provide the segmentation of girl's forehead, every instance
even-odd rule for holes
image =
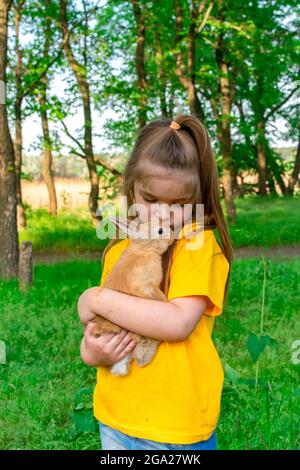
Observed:
[[[143,171],[140,172],[134,184],[135,190],[141,190],[158,197],[163,197],[167,196],[176,199],[180,199],[193,198],[195,184],[195,173],[187,169],[171,168],[166,168],[162,166],[156,165],[151,162],[144,162],[143,167]]]
[[[140,166],[138,173],[138,181],[140,181],[145,185],[150,179],[153,180],[157,179],[158,181],[163,179],[168,180],[175,180],[184,181],[185,177],[187,177],[191,172],[190,170],[181,168],[169,168],[147,161],[143,161],[143,167]]]
[[[187,190],[186,184],[180,178],[170,177],[169,178],[163,177],[149,176],[147,179],[142,182],[135,182],[135,189],[140,190],[155,196],[168,196],[172,198],[186,198],[189,196],[190,190]]]

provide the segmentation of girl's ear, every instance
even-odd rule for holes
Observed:
[[[129,238],[135,239],[139,238],[139,233],[137,230],[138,223],[134,221],[129,221],[127,218],[119,216],[116,217],[112,215],[109,215],[108,217],[110,221],[116,225],[123,233],[129,236]]]

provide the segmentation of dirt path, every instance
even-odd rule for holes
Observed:
[[[234,250],[235,258],[257,257],[263,255],[268,258],[279,257],[283,257],[287,258],[294,257],[300,257],[300,245],[287,245],[285,246],[275,246],[267,248],[265,247],[257,247],[253,246],[241,247]]]
[[[234,250],[234,255],[236,259],[240,258],[255,257],[260,257],[263,253],[267,258],[280,257],[288,258],[300,256],[300,245],[288,245],[286,246],[274,246],[269,248],[250,246],[238,248]],[[49,264],[70,261],[92,260],[100,262],[102,254],[102,252],[89,252],[85,253],[36,253],[33,258],[34,264],[39,264],[43,263]]]

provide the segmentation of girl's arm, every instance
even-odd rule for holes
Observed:
[[[97,314],[120,326],[134,333],[162,341],[175,342],[185,340],[192,332],[199,320],[207,305],[207,298],[203,296],[194,296],[178,298],[167,302],[157,300],[147,299],[123,293],[104,287],[93,287],[85,291],[80,297],[78,303],[78,310],[81,321],[86,323],[94,319]]]

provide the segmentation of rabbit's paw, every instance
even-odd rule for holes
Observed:
[[[110,371],[113,375],[120,376],[125,376],[128,374],[130,366],[131,354],[129,354],[121,360],[110,367]]]
[[[156,353],[159,342],[157,341],[152,340],[148,340],[145,342],[141,342],[137,344],[135,349],[134,352],[134,357],[139,367],[142,367],[147,365],[151,363]]]

